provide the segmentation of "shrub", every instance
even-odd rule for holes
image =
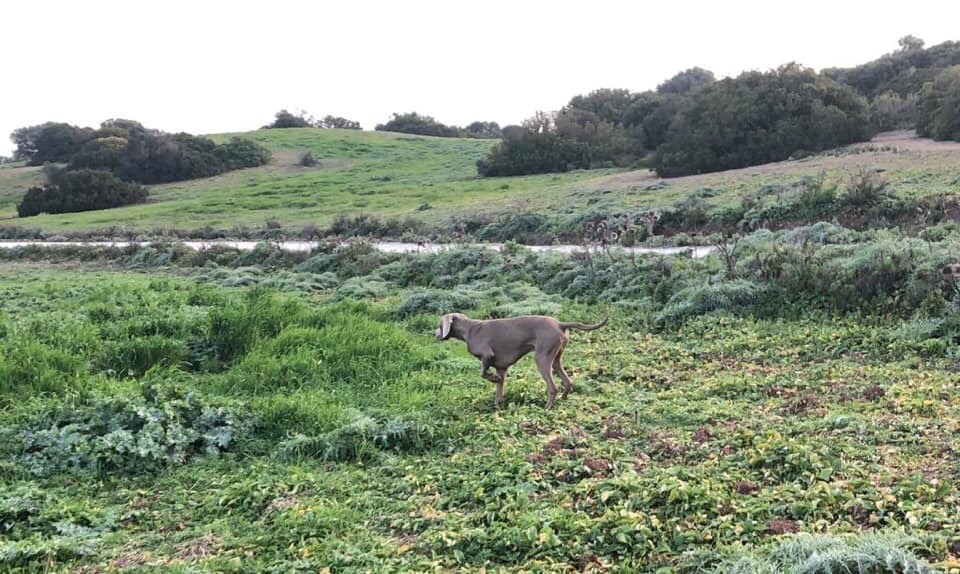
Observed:
[[[887,188],[887,182],[868,170],[861,168],[858,173],[851,176],[845,191],[840,199],[843,204],[850,206],[864,208],[876,206],[888,197]]]
[[[107,171],[83,169],[64,173],[56,179],[55,183],[42,188],[34,187],[29,189],[17,207],[18,217],[27,217],[45,213],[62,213],[104,209],[144,202],[147,197],[147,190],[141,186],[122,181]]]
[[[219,158],[222,163],[222,170],[225,171],[243,168],[255,167],[267,164],[271,158],[271,152],[266,148],[250,140],[237,137],[233,137],[228,143],[217,146],[214,150],[214,155]]]
[[[504,129],[502,141],[492,148],[488,156],[476,162],[478,174],[482,177],[495,177],[557,172],[564,172],[574,169],[590,167],[590,156],[585,145],[549,132],[535,132],[525,127],[509,126]]]

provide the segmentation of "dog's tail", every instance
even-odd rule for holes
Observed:
[[[607,324],[609,317],[608,313],[601,322],[591,325],[586,324],[579,322],[559,322],[559,326],[564,330],[573,329],[584,331],[590,331],[601,328]]]

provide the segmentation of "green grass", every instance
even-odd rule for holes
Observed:
[[[268,166],[228,173],[214,178],[151,187],[150,203],[104,211],[40,216],[22,220],[15,218],[15,205],[26,186],[39,180],[36,168],[5,168],[0,171],[0,222],[4,225],[21,225],[53,233],[108,229],[148,232],[163,229],[197,230],[208,226],[219,229],[255,228],[274,220],[291,232],[309,223],[325,227],[339,214],[364,214],[387,218],[413,217],[432,226],[448,226],[452,219],[526,212],[563,216],[591,211],[603,212],[669,207],[692,196],[703,198],[708,214],[737,207],[748,197],[767,206],[791,201],[797,190],[791,185],[823,170],[831,180],[844,181],[859,169],[881,169],[895,195],[905,198],[955,196],[960,188],[956,166],[960,156],[959,148],[926,149],[913,140],[863,146],[812,158],[726,172],[660,181],[647,171],[597,170],[524,177],[477,179],[475,163],[494,144],[489,140],[434,138],[388,133],[345,130],[285,129],[213,136],[220,141],[237,134],[260,141],[275,152],[275,160]],[[299,155],[309,149],[322,163],[311,169],[297,166]]]
[[[7,263],[0,284],[0,373],[19,370],[0,385],[0,514],[7,530],[0,544],[3,571],[71,571],[78,568],[228,571],[566,571],[590,567],[626,571],[696,572],[735,562],[746,572],[744,553],[772,572],[827,548],[835,565],[861,552],[908,562],[922,556],[939,563],[956,553],[958,521],[956,376],[946,355],[917,356],[909,345],[891,351],[877,346],[903,328],[901,321],[872,317],[810,315],[795,320],[706,315],[657,334],[635,326],[652,321],[647,311],[622,309],[604,331],[574,334],[564,359],[576,387],[570,398],[546,412],[544,386],[528,358],[509,372],[504,408],[492,409],[493,391],[459,341],[434,341],[435,313],[419,314],[405,292],[394,288],[365,302],[336,302],[335,288],[304,296],[221,286],[161,272],[139,274],[77,265],[72,271],[35,263]],[[108,474],[28,473],[19,462],[23,428],[42,428],[64,411],[83,418],[110,396],[166,407],[153,388],[189,394],[255,425],[235,438],[218,457],[194,456],[182,464],[165,463],[143,475],[128,465]],[[494,301],[477,295],[475,317],[534,295],[522,289],[501,288]],[[604,310],[560,300],[560,316],[591,320]],[[809,540],[783,535],[792,532],[838,537]],[[861,537],[863,532],[891,533],[892,538]]]

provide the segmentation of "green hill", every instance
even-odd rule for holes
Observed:
[[[930,142],[906,132],[884,133],[871,143],[852,146],[803,159],[717,173],[662,180],[649,171],[597,170],[506,178],[477,178],[475,163],[492,146],[491,140],[420,137],[393,133],[324,129],[259,130],[241,135],[267,145],[275,155],[270,165],[226,173],[212,178],[152,186],[147,204],[107,210],[16,218],[16,203],[26,188],[43,180],[39,168],[7,167],[0,169],[0,227],[40,229],[49,235],[99,231],[111,236],[122,232],[163,233],[176,230],[181,236],[210,233],[211,228],[230,235],[242,235],[272,222],[289,235],[300,235],[305,226],[327,228],[339,215],[370,215],[386,220],[415,219],[436,232],[449,229],[453,220],[474,220],[479,227],[498,216],[531,213],[551,221],[549,232],[559,234],[566,220],[607,219],[622,213],[657,208],[669,211],[692,209],[702,213],[702,219],[691,222],[677,216],[673,231],[700,232],[737,224],[751,211],[758,214],[791,202],[800,191],[802,179],[822,173],[841,190],[858,170],[878,171],[898,198],[953,197],[958,191],[960,145]],[[298,166],[300,155],[309,150],[321,162],[309,168]],[[212,138],[222,142],[237,134],[220,134]],[[816,215],[822,219],[838,215],[832,212]]]

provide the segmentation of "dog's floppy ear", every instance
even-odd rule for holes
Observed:
[[[441,332],[440,339],[448,339],[449,335],[451,329],[454,316],[453,314],[447,314],[442,317]]]

